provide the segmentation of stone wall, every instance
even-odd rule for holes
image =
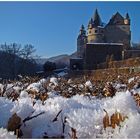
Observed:
[[[139,67],[140,65],[140,57],[135,57],[137,58],[130,58],[125,60],[117,61],[111,61],[107,63],[108,62],[101,63],[97,65],[97,69],[104,69],[113,68],[117,68],[132,67]]]
[[[119,44],[121,45],[117,44],[102,43],[96,44],[98,43],[94,43],[92,44],[88,44],[86,45],[85,56],[85,69],[90,70],[95,69],[97,68],[97,64],[102,63],[106,61],[107,56],[109,56],[113,55],[115,61],[116,60],[120,60],[122,59],[122,55],[123,45]]]
[[[127,49],[130,47],[131,34],[130,27],[129,25],[107,25],[105,28],[105,42],[114,43],[123,43],[126,50]]]
[[[140,49],[138,50],[126,50],[122,52],[123,54],[123,59],[133,58],[138,57],[140,57]]]
[[[83,59],[81,58],[73,58],[71,59],[70,60],[70,69],[73,70],[83,70]]]

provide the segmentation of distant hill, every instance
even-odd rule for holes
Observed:
[[[62,61],[66,63],[70,60],[69,59],[70,56],[66,54],[62,55],[60,55],[49,58],[48,57],[48,61],[54,62],[58,62]]]
[[[66,54],[65,54],[52,57],[48,58],[44,58],[36,59],[36,62],[41,65],[42,65],[47,61],[55,62],[57,66],[58,67],[62,67],[62,65],[65,66],[69,66],[69,62],[70,58],[76,57],[76,52],[70,55]]]

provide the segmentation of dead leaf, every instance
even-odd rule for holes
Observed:
[[[15,113],[14,113],[10,119],[9,117],[8,125],[7,126],[7,130],[10,131],[14,131],[14,132],[17,136],[18,138],[22,136],[22,131],[20,130],[21,122],[22,121],[20,117]]]
[[[77,134],[76,129],[72,128],[71,128],[72,133],[71,138],[73,139],[77,139],[76,132]]]

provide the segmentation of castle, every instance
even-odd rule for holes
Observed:
[[[118,11],[115,15],[113,15],[107,24],[103,23],[101,19],[97,9],[96,9],[93,17],[90,19],[87,28],[87,32],[85,29],[84,25],[81,26],[79,34],[77,40],[77,58],[74,58],[70,60],[70,65],[71,69],[87,69],[91,70],[97,68],[97,64],[105,62],[107,56],[112,56],[113,54],[114,60],[121,60],[127,58],[127,53],[132,54],[136,55],[136,54],[140,55],[140,49],[139,51],[135,51],[131,50],[131,37],[130,22],[131,22],[128,12],[124,18]]]

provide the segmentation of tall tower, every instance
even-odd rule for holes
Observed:
[[[126,15],[124,19],[125,29],[125,31],[128,36],[127,36],[125,41],[124,39],[125,48],[123,49],[129,49],[131,46],[131,32],[130,27],[131,21],[128,13],[126,13]]]
[[[100,17],[98,13],[98,11],[96,8],[93,18],[90,19],[88,26],[87,41],[89,43],[100,43],[104,42],[104,30],[102,22]]]
[[[105,31],[105,36],[106,42],[111,43],[123,43],[124,45],[124,49],[129,49],[130,45],[131,38],[130,23],[130,18],[128,14],[128,12],[124,18],[118,11],[115,15],[114,14],[107,25],[106,24]]]
[[[77,40],[77,57],[82,58],[84,57],[84,51],[87,41],[86,31],[85,30],[84,25],[82,25],[80,29],[80,30]]]
[[[124,20],[124,24],[126,25],[130,25],[130,18],[128,13],[127,12]]]

